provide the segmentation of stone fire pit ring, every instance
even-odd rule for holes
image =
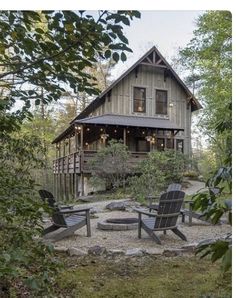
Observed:
[[[106,220],[98,222],[97,224],[97,228],[103,230],[120,231],[129,230],[133,230],[138,228],[138,219],[136,218],[111,218]]]

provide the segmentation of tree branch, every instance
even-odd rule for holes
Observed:
[[[82,45],[82,42],[84,39],[88,34],[84,34],[84,36],[82,36],[80,40],[78,40],[72,44],[67,46],[66,48],[52,55],[41,58],[23,67],[16,70],[7,72],[2,74],[0,74],[0,79],[6,76],[13,74],[21,73],[25,70],[35,65],[43,62],[46,60],[52,60],[61,55],[69,51],[70,49],[79,45]],[[96,23],[97,24],[99,23],[106,11],[104,11],[99,17]]]

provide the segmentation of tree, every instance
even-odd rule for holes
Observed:
[[[22,288],[32,297],[49,297],[52,287],[53,275],[58,268],[49,246],[43,244],[40,238],[43,223],[42,221],[44,210],[50,211],[38,200],[35,182],[32,178],[32,169],[41,167],[47,144],[37,137],[36,129],[32,134],[27,128],[27,120],[32,117],[31,108],[32,103],[41,107],[40,120],[46,122],[46,112],[45,105],[54,100],[58,100],[65,91],[82,92],[93,95],[97,93],[96,78],[84,71],[97,61],[97,57],[104,59],[112,57],[115,61],[126,59],[125,51],[132,51],[127,45],[128,41],[123,32],[123,25],[129,25],[131,20],[135,17],[140,17],[140,13],[136,11],[99,11],[97,18],[83,11],[44,11],[40,12],[30,11],[0,11],[0,152],[0,248],[1,252],[0,261],[0,295],[17,296],[23,296],[20,292]],[[43,128],[42,132],[44,141],[47,139]],[[25,125],[25,132],[21,131],[23,121]],[[104,55],[104,47],[108,48]]]
[[[127,46],[128,41],[123,32],[123,25],[130,25],[130,21],[135,17],[140,17],[140,13],[136,11],[122,11],[112,12],[106,10],[98,12],[98,16],[89,15],[86,11],[2,11],[0,15],[0,65],[1,69],[0,78],[0,87],[7,91],[2,95],[1,108],[8,109],[18,100],[22,100],[23,108],[16,111],[12,116],[16,115],[18,121],[29,113],[32,99],[36,105],[40,105],[41,92],[41,88],[44,88],[44,98],[43,100],[45,104],[54,100],[58,100],[65,91],[65,86],[76,93],[85,91],[88,95],[97,94],[96,81],[95,77],[86,72],[86,69],[98,62],[98,57],[103,59],[112,57],[116,62],[120,59],[125,62],[126,58],[125,51],[133,51]],[[108,49],[104,53],[104,48]]]
[[[197,28],[194,32],[194,37],[186,47],[180,51],[181,62],[183,66],[190,70],[190,75],[189,80],[197,83],[197,95],[201,100],[203,105],[203,109],[199,116],[198,126],[203,134],[207,136],[217,159],[218,166],[224,165],[224,159],[230,154],[231,148],[231,123],[232,111],[231,107],[232,97],[232,91],[231,89],[232,83],[232,17],[230,11],[211,11],[205,13],[198,18],[197,23]],[[223,132],[215,129],[221,121],[228,124],[228,129]]]
[[[200,16],[197,22],[197,29],[194,33],[194,37],[188,46],[180,52],[181,57],[184,65],[190,65],[200,79],[200,86],[197,94],[202,98],[204,108],[199,123],[202,131],[209,136],[211,147],[215,155],[218,169],[214,173],[211,178],[207,180],[206,185],[208,192],[197,194],[194,199],[194,209],[203,211],[206,217],[212,220],[214,224],[218,223],[223,214],[228,214],[229,218],[229,222],[231,225],[231,206],[221,198],[226,194],[232,197],[232,86],[232,14],[228,11],[209,11]],[[225,239],[201,244],[198,248],[198,253],[202,253],[202,258],[210,254],[213,262],[222,258],[225,271],[231,267],[232,243],[231,235],[227,235]],[[219,199],[211,192],[211,188],[217,186],[220,190]]]

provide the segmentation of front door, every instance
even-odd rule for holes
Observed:
[[[137,143],[136,148],[137,152],[150,152],[150,143],[148,142],[144,139],[137,139]]]

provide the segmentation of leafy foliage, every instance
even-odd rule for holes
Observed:
[[[42,220],[46,207],[39,200],[34,190],[35,184],[30,175],[31,168],[42,166],[42,161],[35,156],[43,151],[39,139],[35,136],[25,134],[20,137],[15,133],[1,138],[0,149],[1,153],[0,162],[0,248],[1,252],[0,261],[0,294],[3,287],[7,293],[13,293],[14,289],[14,279],[22,282],[28,291],[32,291],[36,294],[49,293],[51,288],[50,285],[53,281],[53,275],[56,271],[58,266],[54,259],[51,247],[43,244],[39,237],[42,231]]]
[[[162,191],[171,183],[177,183],[182,181],[183,175],[187,161],[185,156],[181,153],[173,150],[168,150],[164,151],[154,151],[149,154],[148,158],[143,160],[139,163],[137,168],[135,172],[140,174],[134,176],[129,179],[130,186],[132,193],[137,199],[142,200],[149,195],[157,195]]]
[[[206,185],[208,188],[208,192],[200,193],[194,196],[194,202],[193,209],[196,210],[200,209],[204,214],[207,219],[211,219],[213,224],[217,224],[223,215],[226,214],[228,215],[228,221],[232,226],[232,203],[231,198],[225,199],[224,193],[225,191],[227,196],[231,196],[232,190],[232,170],[230,166],[228,167],[224,167],[219,169],[212,178],[207,181]],[[202,253],[202,258],[210,254],[213,262],[221,258],[224,270],[228,270],[231,266],[232,242],[231,235],[227,235],[224,239],[216,240],[205,243],[200,244],[197,250],[197,253]],[[219,192],[217,194],[213,191],[216,186]],[[220,198],[223,196],[223,200]]]
[[[199,17],[196,24],[197,28],[194,32],[194,37],[186,47],[180,51],[182,65],[191,70],[190,77],[195,77],[194,82],[197,82],[197,95],[201,100],[203,105],[203,109],[198,116],[198,127],[201,133],[208,137],[212,149],[214,153],[216,162],[218,167],[223,165],[226,157],[231,156],[231,145],[232,109],[231,105],[232,99],[232,14],[228,11],[209,11]],[[229,129],[219,129],[223,126]]]
[[[130,24],[131,19],[140,17],[140,13],[136,11],[108,11],[104,10],[98,12],[98,16],[90,15],[85,11],[1,11],[0,16],[0,147],[1,154],[0,159],[0,246],[1,250],[0,263],[0,296],[4,290],[5,295],[16,296],[22,295],[14,288],[15,283],[24,284],[30,297],[49,297],[54,273],[58,268],[50,247],[43,244],[40,240],[43,213],[46,207],[38,201],[35,191],[36,186],[31,174],[33,169],[44,165],[47,148],[46,137],[44,128],[33,131],[27,128],[27,123],[24,123],[24,131],[20,131],[22,122],[32,118],[31,105],[42,106],[60,98],[66,91],[74,93],[85,92],[90,95],[94,95],[98,93],[96,78],[92,73],[88,73],[87,69],[99,59],[105,59],[112,56],[117,61],[121,58],[125,61],[125,52],[133,52],[128,46],[128,41],[123,32],[123,27]],[[36,136],[36,131],[44,134],[41,139]],[[106,47],[106,55],[103,54]]]
[[[30,115],[29,112],[32,100],[36,105],[40,105],[41,92],[41,88],[45,89],[43,101],[45,104],[54,100],[58,100],[65,91],[65,88],[76,93],[85,91],[88,95],[98,94],[99,90],[96,87],[96,78],[86,70],[100,59],[104,59],[110,55],[115,61],[119,60],[121,55],[124,62],[125,52],[133,52],[128,46],[128,41],[123,32],[123,26],[130,25],[130,21],[134,18],[140,17],[140,13],[136,11],[117,11],[113,12],[104,10],[98,12],[97,16],[91,15],[85,11],[1,11],[0,16],[0,73],[1,101],[0,110],[9,110],[18,100],[22,100],[23,108],[14,112],[11,117],[15,116],[19,120]],[[104,48],[106,48],[106,54],[104,57]],[[1,125],[5,123],[0,122]]]
[[[124,186],[127,175],[130,171],[128,164],[129,154],[127,146],[122,143],[115,140],[110,140],[107,147],[105,147],[99,150],[94,158],[90,162],[90,166],[92,171],[93,181],[98,185],[105,182],[106,187],[111,187],[116,188],[120,186]]]

